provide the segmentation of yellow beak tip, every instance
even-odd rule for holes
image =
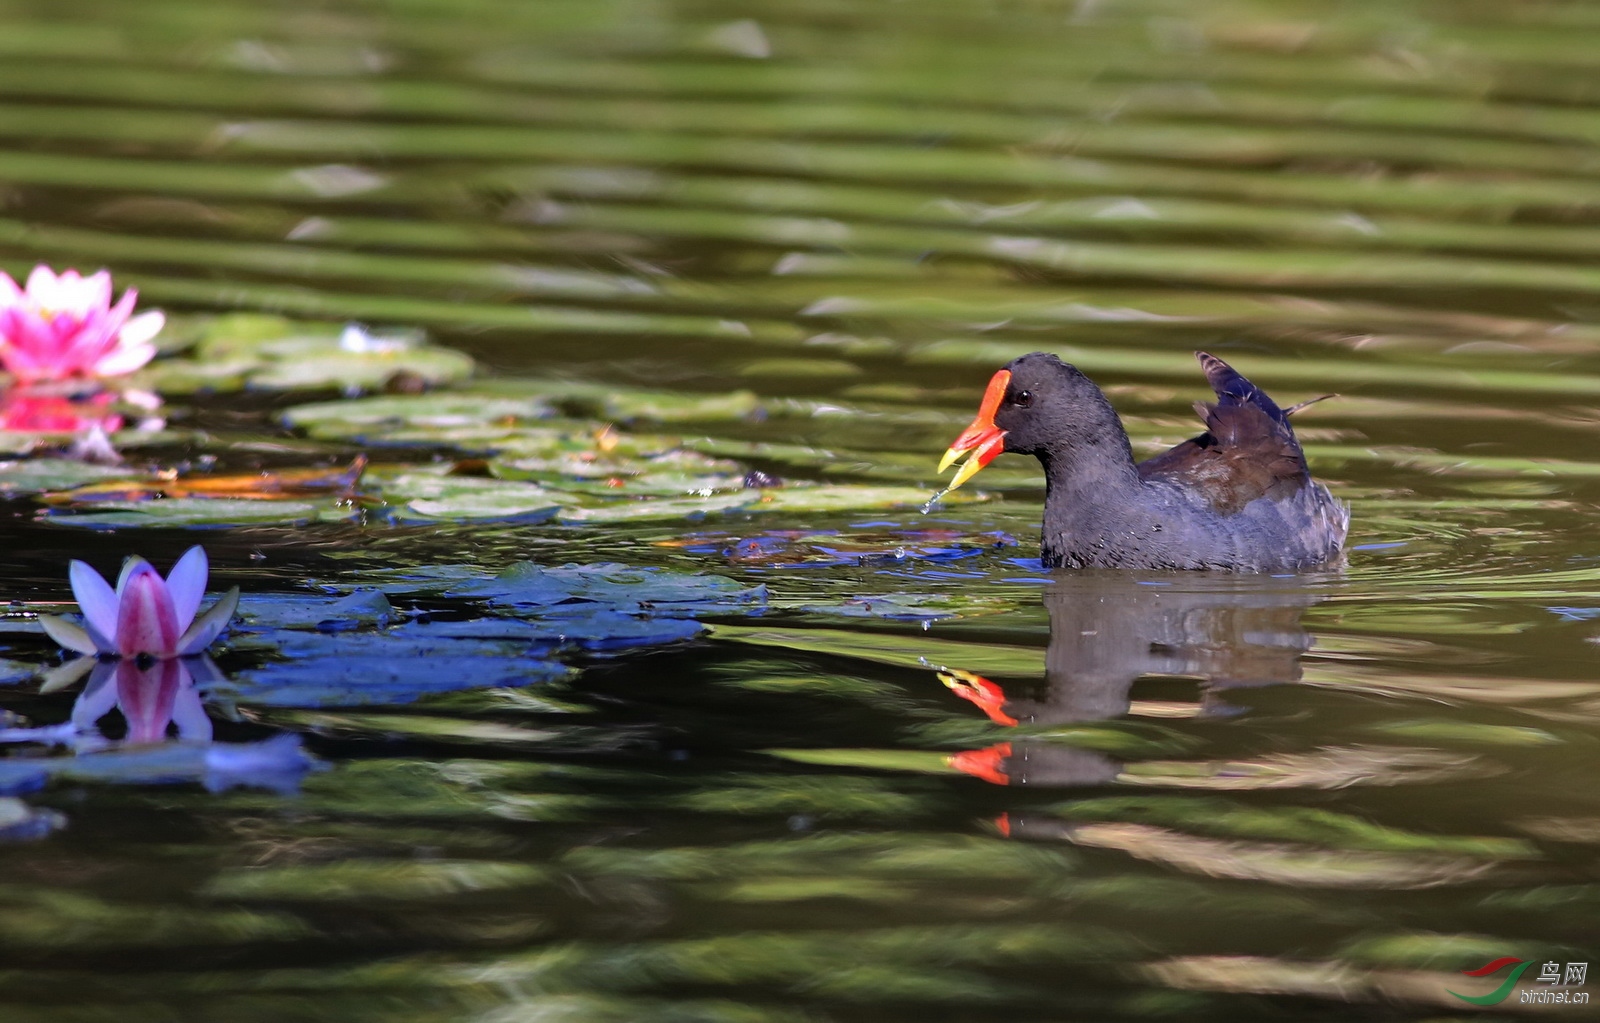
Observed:
[[[947,469],[960,458],[962,451],[952,447],[946,451],[939,463],[937,471],[941,473]]]
[[[947,486],[946,491],[953,491],[969,480],[983,468],[983,464],[976,457],[967,459]]]

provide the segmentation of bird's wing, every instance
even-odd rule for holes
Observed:
[[[1304,456],[1285,412],[1260,389],[1221,360],[1201,351],[1197,356],[1218,399],[1215,404],[1197,403],[1195,407],[1208,431],[1138,465],[1141,478],[1167,480],[1199,491],[1220,513],[1234,512],[1260,497],[1286,498],[1308,483],[1310,478]]]

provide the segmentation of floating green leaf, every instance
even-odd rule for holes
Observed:
[[[320,597],[302,593],[255,593],[242,595],[238,603],[237,618],[231,627],[234,632],[254,632],[281,629],[301,629],[328,632],[341,632],[366,626],[384,626],[395,616],[395,611],[381,590],[359,589],[347,596],[336,598]]]
[[[393,509],[392,513],[398,521],[439,520],[515,519],[526,521],[539,521],[551,518],[560,508],[560,497],[537,485],[515,481],[476,477],[446,476],[433,473],[386,473],[376,480],[380,492]]]
[[[163,500],[111,501],[86,504],[72,510],[55,509],[48,514],[47,521],[59,525],[106,529],[135,527],[156,528],[262,525],[301,526],[312,523],[348,520],[359,516],[359,510],[335,500],[295,501],[189,498],[172,498]]]
[[[494,576],[486,576],[467,566],[450,565],[388,571],[371,577],[388,593],[430,593],[484,602],[522,614],[570,616],[584,605],[645,614],[672,616],[757,610],[766,602],[766,587],[748,587],[722,576],[604,563],[545,566],[523,561]]]
[[[218,318],[203,327],[192,357],[158,360],[133,378],[134,385],[170,394],[233,390],[242,387],[276,390],[329,389],[378,390],[395,378],[411,378],[429,386],[465,380],[474,370],[474,362],[463,353],[427,344],[414,334],[372,335],[358,328],[341,329],[336,325],[296,322],[276,317],[242,314]]]
[[[49,491],[70,489],[88,483],[129,477],[128,470],[121,467],[100,465],[77,460],[54,458],[36,458],[16,461],[0,462],[0,497],[9,498]]]

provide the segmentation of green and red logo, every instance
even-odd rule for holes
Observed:
[[[1472,977],[1481,977],[1493,974],[1507,966],[1515,965],[1503,982],[1495,990],[1483,995],[1466,995],[1453,991],[1448,992],[1464,1002],[1482,1006],[1499,1004],[1507,998],[1524,972],[1533,964],[1518,958],[1508,956],[1496,959],[1477,969],[1460,971],[1465,975]]]
[[[1531,987],[1521,990],[1519,1003],[1533,1005],[1589,1005],[1589,992],[1580,989],[1587,981],[1588,962],[1561,962],[1551,959],[1543,963]],[[1453,991],[1448,992],[1463,1002],[1480,1006],[1497,1005],[1506,1000],[1524,974],[1535,963],[1506,955],[1477,968],[1461,971],[1467,977],[1487,977],[1511,966],[1504,980],[1492,991],[1482,995],[1468,995]]]

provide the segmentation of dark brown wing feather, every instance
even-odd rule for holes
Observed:
[[[1278,498],[1291,495],[1310,480],[1308,468],[1287,416],[1266,394],[1221,360],[1202,352],[1196,354],[1219,400],[1214,404],[1196,403],[1196,408],[1208,431],[1138,465],[1141,478],[1169,480],[1200,491],[1219,512],[1230,513],[1263,496]]]

